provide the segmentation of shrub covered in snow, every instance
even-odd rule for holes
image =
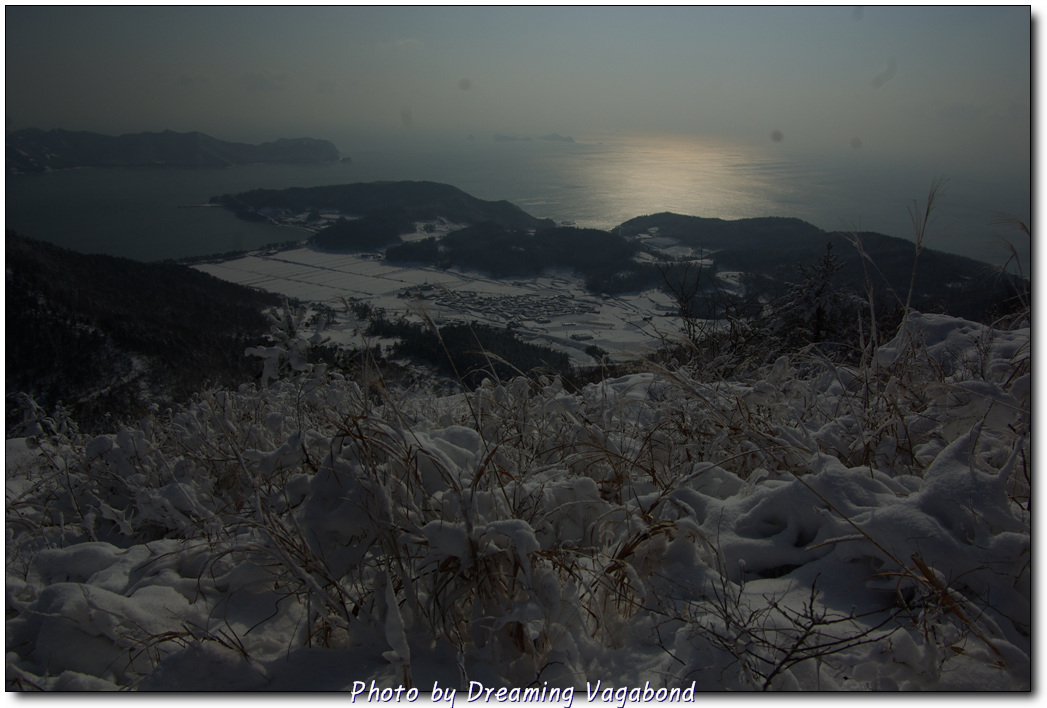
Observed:
[[[788,357],[736,380],[664,365],[569,392],[558,379],[490,381],[456,397],[388,392],[378,399],[339,374],[299,364],[305,342],[284,313],[285,343],[254,352],[267,358],[266,386],[206,392],[185,408],[151,414],[136,425],[88,440],[31,408],[24,437],[7,440],[7,685],[9,689],[345,689],[360,681],[389,686],[567,686],[606,683],[728,690],[1024,689],[1031,684],[1029,329],[1002,330],[942,316],[912,314],[897,337],[859,367]]]

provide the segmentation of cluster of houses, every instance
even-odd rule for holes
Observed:
[[[520,326],[527,321],[543,324],[550,324],[553,318],[571,315],[592,314],[598,312],[598,308],[592,304],[579,301],[566,294],[539,295],[535,294],[503,294],[481,293],[469,290],[453,290],[437,285],[426,283],[405,288],[398,293],[399,298],[428,301],[438,306],[463,312],[473,312],[500,319],[510,326]]]

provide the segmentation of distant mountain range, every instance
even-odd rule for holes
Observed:
[[[180,133],[168,130],[158,133],[150,132],[112,136],[83,131],[28,129],[8,133],[6,143],[7,174],[33,173],[80,167],[175,168],[221,168],[235,165],[259,163],[316,164],[338,161],[340,156],[334,145],[329,141],[310,138],[281,139],[256,145],[223,141],[199,132]]]
[[[533,139],[528,136],[516,136],[501,134],[495,134],[493,138],[495,142],[529,142]],[[551,133],[538,138],[541,140],[556,142],[575,143],[573,137],[567,136],[562,136],[556,133]]]

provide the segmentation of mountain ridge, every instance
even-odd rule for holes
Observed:
[[[759,300],[768,303],[802,281],[802,271],[835,244],[841,267],[835,278],[836,286],[862,293],[867,277],[874,287],[876,306],[901,307],[915,266],[917,275],[912,307],[985,322],[1002,315],[1016,293],[1028,293],[1029,281],[991,273],[987,264],[924,248],[917,261],[912,242],[875,233],[857,234],[873,264],[865,263],[843,234],[825,232],[798,219],[770,217],[730,221],[663,213],[629,220],[612,232],[552,225],[507,202],[484,202],[448,185],[433,183],[381,183],[357,185],[357,204],[369,203],[380,215],[383,208],[400,210],[396,218],[424,219],[450,214],[462,220],[430,231],[421,224],[421,239],[386,249],[385,260],[410,267],[411,260],[427,261],[439,268],[495,273],[496,277],[528,277],[549,268],[569,268],[584,279],[588,293],[613,297],[615,293],[672,287],[671,278],[702,278],[690,297],[719,304],[699,317],[726,317],[725,305],[741,312]],[[238,354],[245,345],[257,342],[265,331],[260,309],[280,303],[279,295],[255,293],[246,309],[237,295],[220,289],[239,287],[213,278],[204,290],[198,273],[176,274],[174,264],[145,264],[110,256],[83,255],[7,232],[8,398],[21,389],[48,405],[77,403],[75,391],[93,391],[82,414],[135,408],[141,392],[194,390],[209,376],[250,378]],[[346,184],[327,188],[253,191],[246,200],[263,210],[273,206],[272,196],[289,199],[279,209],[315,208],[319,203],[305,202],[328,190],[344,196]],[[520,225],[503,227],[488,221],[457,230],[459,223],[488,214],[487,208]],[[88,383],[70,387],[63,377],[72,372]],[[210,316],[223,318],[214,331],[203,332]],[[691,289],[691,282],[679,282],[679,291]],[[735,284],[720,293],[716,288],[729,281]],[[150,400],[178,398],[166,393]],[[457,210],[440,210],[447,201]],[[182,322],[174,327],[164,317]],[[386,201],[376,206],[376,194]],[[345,223],[367,223],[366,218]]]
[[[221,140],[198,131],[183,133],[172,131],[134,133],[112,136],[87,131],[51,130],[28,128],[8,133],[6,141],[6,165],[8,174],[25,174],[72,168],[93,167],[213,169],[251,163],[318,164],[339,161],[339,152],[330,141],[311,138],[283,138],[259,144],[240,143]]]
[[[386,181],[301,188],[261,189],[213,197],[211,202],[233,210],[241,218],[302,226],[314,230],[313,243],[323,249],[342,252],[384,250],[387,260],[405,264],[420,262],[445,268],[455,266],[503,277],[533,274],[549,267],[568,267],[585,274],[592,292],[615,293],[663,285],[665,268],[689,260],[711,259],[714,264],[707,272],[739,271],[746,274],[750,291],[778,294],[797,279],[800,267],[819,261],[829,243],[840,262],[839,281],[874,288],[877,303],[902,306],[914,269],[918,287],[911,300],[914,308],[978,320],[990,318],[998,304],[1024,287],[1018,278],[995,272],[990,264],[924,247],[917,258],[915,245],[907,239],[871,232],[852,234],[828,232],[798,218],[769,216],[732,220],[664,213],[635,217],[610,230],[569,228],[533,216],[509,201],[483,201],[452,185],[422,181]],[[466,226],[437,237],[401,244],[400,235],[413,231],[413,223],[439,219]],[[672,255],[673,251],[646,245],[656,241],[676,243],[693,254],[685,258]],[[344,218],[334,225],[319,218],[322,211],[336,212]],[[869,261],[855,247],[854,238],[859,239]],[[635,258],[640,249],[647,253],[646,261]],[[306,212],[317,218],[303,223]]]
[[[492,221],[514,228],[530,229],[553,225],[553,221],[532,216],[518,206],[506,200],[491,201],[479,199],[452,185],[437,182],[404,180],[400,181],[381,181],[280,189],[260,189],[212,197],[211,202],[229,209],[242,218],[250,220],[272,220],[267,214],[288,214],[333,209],[345,214],[365,216],[381,210],[396,209],[405,217],[418,221],[429,220],[439,216],[455,222],[468,223]]]
[[[863,289],[867,281],[875,287],[880,303],[897,296],[899,306],[915,269],[917,290],[913,294],[912,306],[928,312],[945,312],[952,315],[982,321],[993,316],[993,308],[1027,283],[988,264],[968,257],[924,247],[917,257],[915,244],[907,239],[874,232],[845,233],[838,231],[826,231],[795,217],[754,217],[736,220],[663,213],[632,218],[613,230],[626,238],[655,233],[658,237],[674,239],[692,248],[711,252],[718,267],[761,275],[765,285],[795,279],[798,266],[815,262],[830,243],[840,261],[839,280]],[[868,260],[858,252],[856,238]]]
[[[7,340],[5,371],[8,426],[18,417],[12,414],[15,394],[26,392],[49,411],[60,403],[88,428],[139,414],[150,401],[162,405],[186,399],[208,382],[220,381],[232,386],[255,378],[254,364],[241,355],[245,346],[258,343],[269,327],[262,309],[280,304],[279,296],[231,283],[174,263],[143,263],[115,256],[79,253],[7,231],[5,247],[7,276],[5,280]]]

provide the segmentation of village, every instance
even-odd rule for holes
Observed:
[[[544,295],[530,294],[496,294],[465,290],[454,291],[426,283],[403,289],[398,296],[405,299],[428,301],[440,307],[464,313],[481,312],[486,316],[501,319],[510,327],[520,327],[527,321],[539,324],[550,324],[553,319],[569,315],[595,314],[599,311],[596,306],[563,293],[552,293]],[[517,287],[524,287],[522,282],[513,282]]]
[[[335,306],[343,299],[364,300],[394,316],[403,316],[414,322],[426,316],[438,325],[474,322],[513,329],[520,338],[567,353],[575,364],[584,365],[592,362],[593,346],[616,358],[638,354],[657,346],[663,338],[678,335],[680,326],[670,295],[655,289],[620,296],[596,295],[585,290],[583,281],[567,272],[553,271],[529,280],[499,280],[479,274],[426,266],[402,266],[385,263],[378,253],[329,253],[302,245],[277,252],[263,250],[231,259],[196,264],[196,268],[226,280],[278,293],[300,300]],[[347,322],[335,325],[328,333],[332,340],[351,346],[357,329]]]

